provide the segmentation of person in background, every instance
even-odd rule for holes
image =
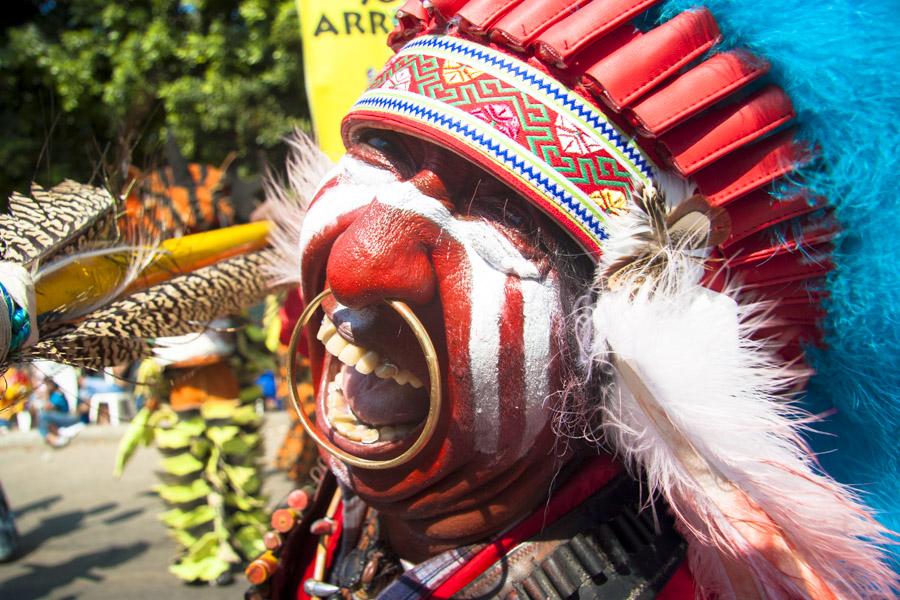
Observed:
[[[79,416],[70,413],[68,402],[56,383],[52,380],[48,379],[46,383],[48,395],[47,400],[39,412],[39,431],[42,438],[52,447],[62,447],[68,444],[84,427]]]
[[[14,518],[14,514],[10,508],[1,484],[0,486],[0,563],[12,560],[15,556],[18,545],[19,537]]]

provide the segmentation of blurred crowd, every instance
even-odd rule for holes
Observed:
[[[142,407],[147,399],[147,387],[134,383],[141,380],[140,363],[107,369],[99,373],[80,370],[70,366],[46,362],[11,367],[0,382],[2,393],[0,400],[0,435],[15,430],[24,431],[37,430],[44,441],[50,446],[57,448],[65,446],[87,426],[95,424],[117,424],[130,420]],[[283,399],[277,396],[274,373],[267,371],[258,376],[256,383],[261,393],[259,411],[283,409]]]

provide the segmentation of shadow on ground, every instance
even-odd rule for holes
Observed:
[[[147,551],[150,545],[144,541],[125,546],[113,546],[100,551],[91,552],[76,556],[63,563],[52,565],[37,565],[26,562],[23,566],[29,571],[0,583],[0,596],[7,598],[44,598],[49,596],[53,590],[67,586],[80,578],[97,583],[104,581],[104,576],[96,571],[112,568],[130,561]],[[77,596],[67,596],[67,598],[74,598]]]
[[[112,503],[105,503],[86,510],[75,510],[54,515],[44,519],[35,527],[26,532],[20,531],[19,545],[15,555],[17,560],[21,560],[38,548],[47,540],[73,532],[83,526],[84,520],[88,517],[104,513],[114,509],[119,505]],[[15,510],[18,515],[22,510]]]
[[[63,499],[62,495],[57,494],[55,495],[45,497],[39,500],[34,501],[22,506],[17,507],[13,510],[14,514],[18,519],[30,512],[37,511],[45,511],[50,509],[55,504]]]

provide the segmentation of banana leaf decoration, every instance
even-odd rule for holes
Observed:
[[[116,475],[120,476],[127,460],[141,444],[148,445],[155,442],[162,455],[159,474],[162,482],[153,489],[170,508],[159,517],[179,545],[179,557],[168,570],[184,581],[216,581],[229,576],[235,566],[253,558],[263,551],[262,538],[268,523],[258,464],[262,446],[259,431],[261,419],[254,406],[260,391],[253,388],[242,390],[240,399],[204,403],[198,410],[176,411],[162,403],[155,411],[145,407],[131,423],[120,443],[116,461]]]

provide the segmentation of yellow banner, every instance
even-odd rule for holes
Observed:
[[[296,0],[301,24],[305,84],[311,113],[314,133],[320,146],[330,158],[337,160],[344,152],[340,136],[340,121],[374,76],[392,54],[386,43],[387,35],[395,25],[394,14],[404,0]]]

